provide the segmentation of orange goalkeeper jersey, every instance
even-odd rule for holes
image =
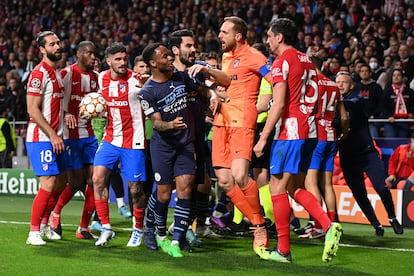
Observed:
[[[228,74],[231,79],[231,83],[227,90],[227,94],[230,99],[229,103],[222,103],[220,110],[215,116],[214,125],[218,126],[256,128],[257,115],[256,104],[261,80],[264,76],[271,84],[270,67],[265,56],[257,50],[250,47],[247,43],[235,52],[228,52],[223,55],[222,62],[222,70]]]

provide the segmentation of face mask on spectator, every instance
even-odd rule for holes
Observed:
[[[372,70],[374,70],[378,68],[378,63],[376,62],[370,62],[369,65]]]

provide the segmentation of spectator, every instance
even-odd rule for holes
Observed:
[[[220,48],[220,45],[216,34],[212,30],[208,30],[205,35],[204,45],[203,50],[205,52],[218,52]]]
[[[390,56],[385,56],[383,62],[383,66],[385,70],[385,72],[384,72],[378,77],[377,82],[382,88],[383,90],[388,87],[391,81],[391,78],[392,72],[395,67],[396,62],[392,60],[392,57]],[[396,61],[401,65],[400,67],[402,67],[401,63],[400,61]]]
[[[4,116],[4,114],[0,114],[0,168],[11,168],[12,166],[12,157],[15,155],[17,142],[16,139],[15,135],[14,130],[7,120]]]
[[[27,108],[25,105],[26,101],[25,98],[26,94],[22,87],[20,86],[18,82],[20,82],[15,78],[10,78],[8,82],[7,93],[9,96],[9,107],[10,109],[8,113],[8,117],[13,119],[14,120],[27,120]]]
[[[410,143],[401,145],[396,148],[393,152],[388,161],[388,176],[386,179],[387,184],[392,188],[404,188],[407,179],[414,171],[414,133],[412,130],[411,134]]]
[[[384,117],[388,119],[388,123],[384,123],[384,133],[385,137],[403,137],[408,138],[410,130],[410,122],[396,122],[395,119],[408,118],[413,118],[414,110],[414,91],[405,85],[404,74],[401,69],[394,69],[392,72],[392,82],[390,87],[384,91],[382,100],[383,102],[383,107]]]
[[[380,86],[371,78],[372,74],[370,66],[366,64],[363,64],[360,69],[359,74],[361,81],[356,83],[354,90],[359,93],[361,97],[365,100],[365,110],[369,119],[380,118],[381,112],[381,99],[383,92]],[[379,137],[379,130],[383,125],[379,123],[370,123],[369,127],[370,131],[372,137],[375,138]]]
[[[401,44],[399,47],[398,53],[398,57],[402,64],[402,68],[405,73],[405,77],[407,77],[406,82],[406,83],[410,83],[414,76],[414,56],[410,56],[409,51],[409,47],[405,44]]]
[[[372,75],[371,76],[373,80],[377,81],[380,75],[385,72],[385,70],[383,66],[380,66],[379,62],[377,57],[374,56],[370,58],[368,64],[371,70]]]
[[[6,114],[5,117],[11,110],[11,105],[12,99],[10,95],[7,90],[7,84],[5,80],[0,80],[0,114]]]
[[[324,67],[322,71],[322,74],[326,76],[332,80],[334,80],[336,73],[339,72],[340,63],[340,59],[338,57],[334,56],[335,57],[330,58],[325,62]]]
[[[398,56],[399,44],[398,40],[394,37],[396,36],[391,36],[389,39],[389,43],[390,47],[385,50],[383,55],[386,56],[388,55],[389,56],[394,60],[397,59]]]

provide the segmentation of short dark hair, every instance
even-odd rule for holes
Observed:
[[[279,18],[277,19],[272,21],[269,28],[275,35],[279,33],[283,35],[283,37],[285,44],[293,46],[295,43],[297,39],[297,35],[298,31],[295,23],[291,19],[285,18]]]
[[[143,58],[143,55],[139,55],[135,57],[134,62],[134,66],[140,61],[144,61],[145,62]]]
[[[105,51],[105,57],[108,57],[117,53],[127,53],[126,47],[121,43],[117,42],[114,42],[114,43],[107,47]]]
[[[360,68],[365,67],[367,67],[369,72],[371,72],[371,66],[370,68],[369,64],[365,63],[363,63]]]
[[[168,46],[170,50],[174,47],[174,46],[179,48],[182,42],[182,37],[194,37],[194,32],[188,29],[180,29],[182,30],[173,31],[175,32],[171,33]]]
[[[234,24],[233,30],[237,33],[241,33],[243,41],[244,40],[245,40],[247,36],[247,31],[248,29],[247,24],[242,18],[235,16],[224,17],[224,22],[228,21]]]
[[[319,70],[321,70],[324,60],[324,58],[320,52],[318,51],[316,51],[309,54],[309,55],[315,67]]]
[[[264,43],[254,43],[252,46],[252,48],[254,48],[261,52],[265,57],[268,57],[269,56],[269,52],[268,49]]]
[[[50,31],[42,31],[38,33],[36,37],[36,42],[38,47],[45,47],[46,42],[45,37],[52,35],[57,35],[54,32]]]
[[[153,58],[155,51],[158,47],[162,45],[161,43],[152,43],[154,44],[150,44],[145,47],[142,53],[143,59],[145,63],[149,66],[150,66],[150,62]]]
[[[86,47],[95,47],[95,44],[91,41],[85,40],[87,41],[82,41],[78,44],[77,49],[80,52],[85,51]]]

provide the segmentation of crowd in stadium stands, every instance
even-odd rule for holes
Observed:
[[[370,119],[384,119],[371,124],[371,133],[373,137],[410,137],[411,123],[403,120],[413,118],[414,108],[414,0],[350,0],[336,1],[242,0],[238,1],[222,0],[191,0],[185,1],[167,0],[108,0],[104,2],[95,0],[13,1],[4,0],[0,8],[0,98],[0,114],[12,121],[28,121],[26,109],[26,85],[30,72],[40,60],[40,54],[34,39],[40,30],[50,30],[59,35],[63,49],[63,57],[59,62],[59,69],[76,62],[76,47],[80,41],[87,40],[93,41],[96,45],[99,58],[103,58],[105,49],[114,42],[121,42],[126,45],[129,56],[129,68],[133,67],[134,58],[142,53],[145,46],[154,42],[168,43],[170,33],[176,30],[185,28],[194,31],[198,54],[221,51],[217,35],[225,16],[236,15],[244,19],[249,26],[247,40],[251,44],[266,41],[266,31],[270,21],[284,16],[291,19],[299,26],[298,41],[295,47],[306,53],[316,48],[325,50],[326,60],[323,66],[323,73],[333,80],[337,71],[344,70],[350,71],[362,96],[368,100]],[[400,71],[403,76],[397,76]]]

